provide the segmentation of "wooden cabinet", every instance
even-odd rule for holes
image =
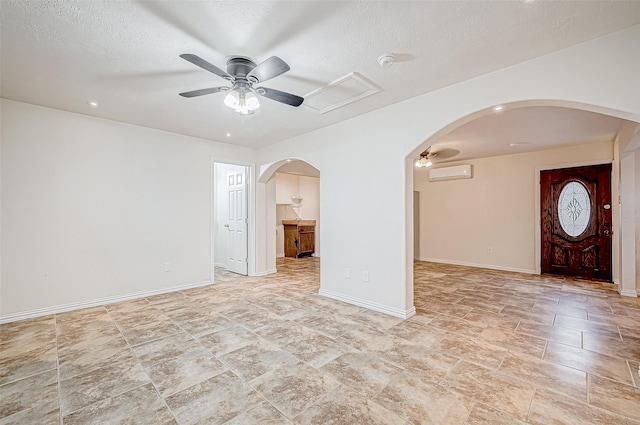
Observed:
[[[283,220],[284,232],[285,257],[303,257],[313,255],[315,248],[315,220]]]

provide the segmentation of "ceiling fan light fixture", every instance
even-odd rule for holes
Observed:
[[[425,167],[429,167],[433,164],[432,163],[429,158],[426,157],[426,156],[422,156],[416,161],[415,166],[419,168]]]
[[[225,105],[241,115],[248,115],[260,107],[259,100],[253,92],[243,87],[233,87],[227,94],[224,100]]]

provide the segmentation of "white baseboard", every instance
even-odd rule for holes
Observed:
[[[220,263],[216,262],[215,264],[214,262],[214,267],[219,267],[226,268],[226,263]]]
[[[636,297],[638,297],[638,291],[634,289],[620,289],[619,287],[619,291],[618,291],[621,296]]]
[[[285,256],[285,254],[283,253],[277,253],[276,256],[276,258],[284,258]]]
[[[277,273],[277,269],[273,268],[275,269],[269,269],[265,271],[260,272],[256,272],[253,276],[254,276],[258,277],[267,275]]]
[[[26,311],[0,315],[0,324],[49,315],[98,306],[147,297],[167,293],[209,285],[211,281],[201,282],[170,287],[157,290],[141,291],[133,293],[108,297],[86,301],[72,303]]]
[[[407,310],[403,310],[391,307],[381,304],[358,298],[321,289],[319,291],[319,295],[329,298],[355,305],[379,312],[403,319],[407,319],[416,314],[416,310],[414,306]]]
[[[524,269],[493,265],[475,263],[452,260],[448,260],[432,258],[420,258],[416,261],[422,261],[439,263],[446,264],[466,266],[480,268],[496,270],[529,274],[539,274],[537,271],[529,269]]]

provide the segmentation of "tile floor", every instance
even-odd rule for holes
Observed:
[[[277,275],[255,278],[241,277],[222,271],[217,274],[217,284],[138,300],[0,325],[0,425],[15,424],[308,424],[631,424],[640,425],[640,301],[618,296],[611,285],[419,262],[415,266],[415,302],[417,315],[405,321],[318,296],[318,260],[310,259],[279,259]]]

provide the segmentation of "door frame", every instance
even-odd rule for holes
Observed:
[[[209,254],[211,281],[213,284],[215,277],[215,264],[214,260],[215,248],[215,220],[216,216],[215,209],[218,196],[215,168],[215,163],[222,164],[241,166],[245,167],[246,171],[247,197],[247,258],[247,276],[255,276],[256,259],[255,224],[255,163],[233,160],[222,157],[212,157],[210,159],[210,212],[209,227],[210,232],[209,236],[210,246]]]
[[[619,192],[618,177],[619,171],[615,161],[610,158],[606,159],[557,164],[540,166],[535,167],[534,192],[535,199],[534,206],[534,217],[535,241],[534,253],[535,255],[535,268],[537,273],[541,275],[542,267],[542,258],[541,253],[542,249],[541,214],[540,177],[541,171],[552,170],[576,167],[584,167],[605,164],[612,164],[611,182],[612,226],[613,232],[611,257],[612,275],[612,280],[614,284],[619,284],[619,264],[617,247],[619,223]]]

